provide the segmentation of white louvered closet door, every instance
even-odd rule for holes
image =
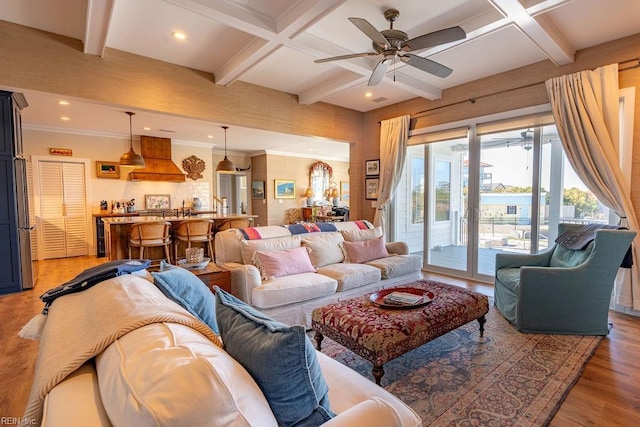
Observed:
[[[77,163],[40,161],[39,165],[40,179],[41,207],[43,252],[43,259],[88,255],[88,247],[85,180],[85,164]]]

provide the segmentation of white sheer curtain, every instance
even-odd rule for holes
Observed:
[[[386,231],[386,222],[387,210],[400,180],[404,166],[410,122],[410,115],[405,115],[380,122],[381,123],[380,132],[380,171],[377,205],[373,222],[375,226],[379,226]]]
[[[620,169],[618,65],[613,64],[590,71],[585,71],[548,80],[546,84],[557,129],[568,159],[579,177],[600,201],[616,212],[622,219],[622,224],[635,231],[639,231],[637,220],[630,196],[630,191]],[[633,268],[620,270],[616,279],[615,294],[615,303],[640,311],[640,295],[638,253],[638,236],[633,247]]]

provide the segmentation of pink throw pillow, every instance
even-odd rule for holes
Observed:
[[[362,263],[373,260],[388,257],[389,255],[384,243],[384,236],[381,236],[374,239],[356,242],[351,242],[345,241],[341,243],[343,249],[345,253],[345,261],[351,263]]]
[[[295,248],[277,251],[256,251],[254,255],[254,263],[259,270],[264,280],[270,280],[274,278],[296,274],[310,272],[316,272],[315,268],[312,266],[308,252],[305,247],[297,247]]]

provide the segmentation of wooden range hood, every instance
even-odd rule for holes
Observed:
[[[144,168],[136,169],[128,174],[128,180],[135,181],[157,181],[180,182],[185,182],[185,174],[173,163],[171,155],[171,139],[146,136],[141,136],[141,154],[145,161],[146,166]]]

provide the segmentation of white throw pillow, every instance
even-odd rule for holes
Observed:
[[[351,230],[342,230],[341,232],[343,236],[345,241],[352,242],[357,242],[369,240],[374,239],[383,235],[381,227],[377,227],[373,229]]]
[[[309,255],[311,260],[312,265],[316,268],[322,267],[327,265],[339,263],[343,262],[343,254],[339,244],[345,240],[340,232],[326,232],[318,234],[306,236],[302,239],[302,245],[310,249]]]
[[[301,241],[300,236],[289,236],[284,237],[256,240],[245,240],[241,241],[241,246],[243,262],[246,265],[251,264],[255,251],[276,251],[290,249],[301,246]]]
[[[96,369],[98,373],[100,393],[106,411],[113,425],[120,426],[261,426],[275,426],[277,423],[264,396],[255,382],[242,366],[222,349],[208,340],[198,332],[186,326],[172,323],[154,323],[128,333],[107,347],[96,359]]]

